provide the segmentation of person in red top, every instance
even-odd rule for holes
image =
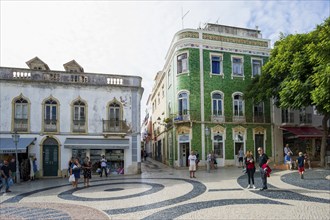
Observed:
[[[253,189],[257,189],[256,188],[254,184],[254,179],[255,167],[255,163],[252,152],[251,151],[247,151],[244,159],[246,167],[246,171],[248,175],[248,184],[247,188],[249,188],[253,187]],[[251,180],[252,182],[252,187],[251,184]]]

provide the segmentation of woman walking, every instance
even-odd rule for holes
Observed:
[[[248,184],[247,188],[251,188],[251,183],[252,181],[252,185],[253,189],[257,189],[256,188],[254,184],[254,179],[255,167],[255,163],[252,152],[251,151],[247,151],[246,154],[245,159],[246,171],[248,175]]]
[[[79,161],[76,157],[76,159],[74,159],[74,164],[71,170],[70,171],[70,175],[72,175],[73,173],[75,180],[72,185],[73,185],[74,188],[77,188],[79,179],[80,178],[81,164],[80,166]]]

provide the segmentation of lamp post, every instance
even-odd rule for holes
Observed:
[[[209,152],[208,148],[209,150],[208,145],[208,137],[210,133],[210,131],[208,127],[205,127],[206,143],[206,158],[207,172],[210,173],[210,161],[208,159],[208,154]]]
[[[16,182],[19,183],[20,183],[20,177],[19,166],[18,155],[18,151],[17,146],[19,141],[20,135],[16,133],[18,132],[16,130],[15,134],[12,135],[13,141],[15,144],[16,150],[15,148],[16,162]]]

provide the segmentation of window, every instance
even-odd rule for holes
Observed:
[[[178,99],[178,103],[179,101],[178,105],[179,109],[178,109],[180,117],[182,115],[187,115],[188,113],[188,96],[186,92],[181,92],[180,94],[179,92]]]
[[[286,109],[282,109],[282,123],[294,123],[294,112],[293,112],[290,110]]]
[[[233,103],[234,109],[234,116],[244,116],[244,102],[241,94],[236,94],[235,96],[234,94],[234,99]]]
[[[53,99],[49,99],[45,101],[44,106],[44,131],[47,132],[56,132],[57,130],[57,102]]]
[[[120,111],[121,109],[119,104],[114,102],[109,105],[109,114],[110,126],[113,127],[118,127],[120,124],[121,115]]]
[[[232,72],[233,76],[242,76],[244,75],[243,68],[243,58],[236,57],[232,57]]]
[[[218,55],[211,55],[211,74],[219,75],[222,74],[222,57]]]
[[[55,122],[57,119],[57,102],[51,99],[45,102],[45,114],[44,119],[50,121],[54,120]]]
[[[188,72],[188,64],[187,53],[183,53],[183,54],[177,56],[177,72],[178,74]]]
[[[85,103],[80,100],[79,100],[75,102],[74,101],[73,108],[73,132],[85,132],[86,130],[86,111],[85,113],[86,108]]]
[[[171,77],[171,66],[170,69],[168,71],[168,85],[170,88],[172,80]]]
[[[214,137],[213,142],[214,154],[215,154],[217,158],[219,158],[223,159],[224,155],[223,150],[223,138],[222,134],[215,134]]]
[[[212,115],[217,116],[222,116],[223,114],[223,101],[222,94],[220,93],[213,93],[212,96]]]
[[[252,76],[254,77],[261,74],[262,60],[256,59],[252,59]]]
[[[162,97],[163,99],[165,95],[164,86],[165,85],[162,85]]]
[[[264,120],[263,121],[264,115],[264,107],[263,103],[257,103],[259,104],[254,104],[254,122],[263,122]]]
[[[15,114],[14,119],[14,131],[28,132],[28,101],[23,98],[18,98],[15,102],[14,110]]]

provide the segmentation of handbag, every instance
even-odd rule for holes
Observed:
[[[73,174],[71,176],[70,174],[69,181],[70,183],[75,181],[75,178]]]

